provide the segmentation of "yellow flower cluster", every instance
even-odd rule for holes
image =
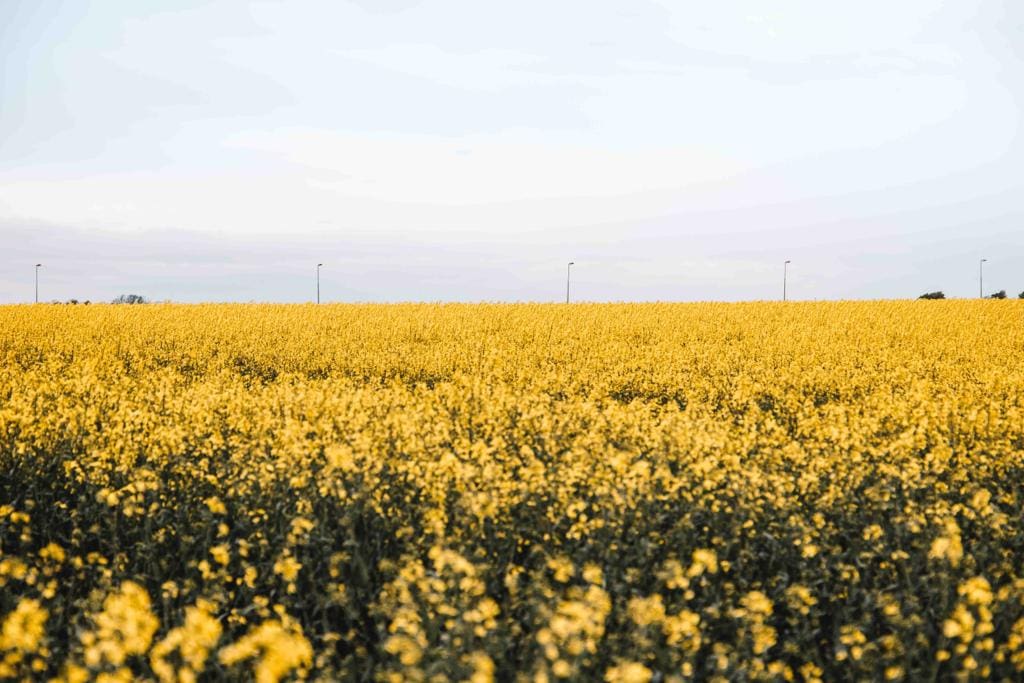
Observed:
[[[22,598],[15,609],[7,615],[0,627],[0,651],[3,655],[3,659],[0,663],[0,679],[13,679],[28,671],[39,672],[45,670],[44,658],[48,655],[48,650],[41,645],[45,635],[44,629],[48,616],[47,610],[42,608],[38,600],[27,598]]]
[[[273,683],[293,671],[303,678],[311,661],[312,650],[299,625],[286,617],[283,622],[275,620],[264,622],[235,642],[221,649],[219,653],[219,661],[228,666],[251,659],[256,659],[253,672],[255,680],[259,683]]]
[[[806,680],[1021,680],[1024,671],[1024,301],[951,301],[597,305],[279,305],[0,306],[0,679],[192,682],[200,680],[561,681]]]
[[[184,622],[182,626],[171,629],[163,639],[153,647],[150,653],[150,664],[153,672],[161,683],[193,683],[204,669],[211,650],[220,639],[222,632],[222,624],[212,615],[213,605],[204,600],[199,600],[196,606],[186,607]],[[179,662],[169,661],[176,651],[178,655]]]

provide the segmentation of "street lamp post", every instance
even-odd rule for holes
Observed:
[[[568,262],[567,267],[566,295],[566,303],[568,304],[570,301],[570,276],[571,268],[574,264],[574,262]]]
[[[320,302],[320,269],[323,264],[319,262],[316,267],[316,300],[318,305]]]
[[[979,298],[984,298],[983,289],[983,265],[988,259],[982,258],[979,262]]]
[[[785,302],[787,299],[787,285],[788,269],[788,265],[792,262],[789,260],[784,261],[784,270],[783,293],[783,301]]]
[[[42,265],[40,262],[35,265],[35,303],[38,303],[39,299],[38,275],[39,269]]]

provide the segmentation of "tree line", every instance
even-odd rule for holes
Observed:
[[[918,299],[933,300],[946,298],[945,294],[941,291],[937,291],[933,292],[927,292],[919,296]],[[1007,299],[1007,294],[1005,290],[1000,290],[985,297],[991,299]],[[1024,299],[1024,291],[1019,293],[1017,298]]]

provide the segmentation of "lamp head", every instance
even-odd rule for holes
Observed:
[[[35,264],[36,269],[37,268],[42,266],[42,264],[40,263],[36,263],[38,264]]]

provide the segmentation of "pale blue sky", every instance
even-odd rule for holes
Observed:
[[[305,300],[313,296],[313,267],[322,261],[325,300],[557,300],[564,296],[565,261],[573,260],[576,297],[597,300],[771,299],[780,295],[782,260],[791,259],[790,293],[796,298],[903,297],[938,288],[956,297],[977,295],[977,259],[986,256],[986,290],[1024,291],[1024,3],[1013,0],[622,2],[244,2],[3,0],[0,11],[0,302],[32,299],[32,264],[42,261],[41,298],[110,298],[125,291],[178,300]]]

